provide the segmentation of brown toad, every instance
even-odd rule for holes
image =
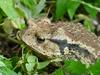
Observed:
[[[98,40],[97,36],[93,33],[86,30],[82,25],[78,23],[64,22],[50,23],[52,22],[48,19],[44,19],[33,21],[35,20],[30,19],[28,22],[29,25],[28,28],[23,31],[22,37],[21,37],[24,42],[33,49],[34,52],[38,54],[37,55],[41,57],[44,56],[49,59],[57,58],[61,58],[63,60],[67,59],[71,59],[80,60],[85,63],[90,63],[94,61],[95,59],[99,57],[100,49],[100,40]]]

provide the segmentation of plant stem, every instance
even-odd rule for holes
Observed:
[[[19,44],[20,44],[20,41],[19,41],[15,39],[10,36],[7,35],[3,33],[0,33],[0,37],[6,38],[6,39],[16,43]]]

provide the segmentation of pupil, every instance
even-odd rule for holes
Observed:
[[[37,41],[38,43],[42,43],[46,40],[45,39],[41,39],[40,37],[37,37]]]

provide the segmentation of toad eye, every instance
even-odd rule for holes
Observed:
[[[37,41],[38,43],[42,43],[46,41],[45,40],[44,38],[37,37]]]
[[[45,38],[42,38],[36,34],[35,35],[37,42],[37,43],[41,43],[40,44],[44,42],[45,42]]]
[[[41,37],[37,34],[35,34],[36,39],[37,43],[39,43],[40,44],[45,42],[45,38]]]

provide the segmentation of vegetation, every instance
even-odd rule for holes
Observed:
[[[26,23],[28,19],[33,18],[39,18],[43,16],[51,18],[55,21],[62,20],[67,20],[75,22],[79,22],[83,23],[84,27],[93,32],[96,33],[96,28],[93,24],[93,20],[97,19],[96,18],[97,13],[99,13],[100,11],[100,0],[0,0],[0,55],[0,75],[47,75],[48,69],[49,71],[50,66],[47,66],[50,64],[51,60],[40,61],[39,58],[32,54],[31,50],[18,40],[17,32],[22,30],[26,27]],[[50,74],[55,75],[65,75],[66,73],[70,75],[100,75],[100,60],[98,59],[95,64],[91,64],[90,66],[87,66],[79,61],[69,60],[64,61],[64,65],[61,67],[52,67],[53,71],[50,72]]]

